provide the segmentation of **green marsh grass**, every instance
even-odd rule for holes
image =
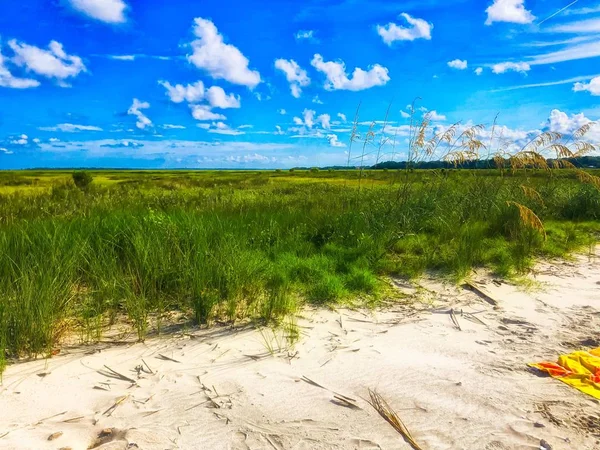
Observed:
[[[554,144],[561,156],[569,156],[556,136],[543,136],[535,149],[513,153],[504,169],[461,170],[461,163],[478,157],[483,146],[472,129],[432,137],[425,124],[415,126],[410,145],[412,162],[437,157],[436,148],[447,147],[446,157],[457,163],[454,170],[394,170],[194,171],[91,171],[94,181],[82,190],[74,186],[70,172],[0,172],[0,371],[8,358],[50,354],[67,334],[78,330],[84,340],[98,340],[109,326],[124,315],[141,341],[151,329],[160,331],[173,310],[199,325],[220,321],[256,320],[263,324],[279,323],[306,302],[318,305],[331,304],[362,298],[371,304],[385,289],[384,276],[416,277],[429,269],[460,279],[476,267],[489,267],[506,277],[528,269],[536,256],[561,256],[579,248],[592,246],[600,233],[600,184],[596,186],[597,174],[569,167],[552,168],[536,155]],[[382,142],[370,134],[364,138],[361,161],[371,148],[381,159]],[[297,326],[288,320],[286,331],[297,338]],[[35,194],[18,191],[36,186]]]

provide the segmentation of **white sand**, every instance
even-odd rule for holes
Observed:
[[[409,445],[366,402],[369,388],[377,390],[394,408],[423,449],[539,449],[543,439],[554,449],[600,449],[599,402],[551,378],[539,377],[529,371],[525,363],[556,358],[559,353],[596,345],[600,339],[600,259],[580,257],[574,262],[539,264],[534,275],[544,289],[529,293],[509,284],[496,285],[485,275],[476,273],[473,280],[486,281],[485,288],[500,304],[496,309],[469,290],[426,279],[419,284],[426,289],[398,288],[414,293],[420,313],[414,315],[414,298],[374,312],[306,310],[299,322],[303,335],[294,348],[277,351],[279,345],[268,330],[263,337],[257,330],[222,327],[163,337],[138,344],[73,349],[50,360],[14,364],[6,370],[0,390],[0,449],[87,449],[105,428],[114,429],[100,449],[409,449]],[[302,375],[340,394],[354,398],[359,410],[338,403],[331,392],[301,381]],[[133,383],[101,373],[105,366],[133,379]],[[468,320],[459,311],[473,312],[486,325]],[[447,311],[454,307],[461,330],[455,328]],[[144,359],[153,372],[135,372]],[[122,396],[127,396],[111,413],[106,411]],[[64,433],[50,442],[47,437],[58,431]],[[276,355],[267,353],[267,345],[275,347]],[[162,360],[159,354],[179,361]]]

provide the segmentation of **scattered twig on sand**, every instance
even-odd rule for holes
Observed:
[[[498,301],[493,298],[486,292],[479,287],[474,283],[467,281],[463,286],[463,288],[470,290],[474,292],[480,297],[487,302],[493,306],[498,306]]]
[[[230,349],[225,350],[223,353],[222,353],[213,359],[212,358],[211,363],[217,362],[216,361],[227,353],[228,353]]]
[[[463,312],[462,315],[465,319],[469,320],[475,323],[478,323],[484,326],[487,326],[487,324],[477,317],[475,316],[471,313],[467,312]]]
[[[124,402],[130,395],[128,394],[126,395],[121,397],[117,399],[115,403],[103,413],[103,415],[110,416],[111,416],[118,406]]]
[[[36,424],[37,425],[41,424],[42,423],[47,420],[63,415],[67,413],[67,411],[62,411],[64,412],[58,413],[49,417],[44,418],[39,420]]]
[[[459,323],[453,308],[451,308],[449,312],[449,314],[453,323],[458,330],[461,331],[463,331],[462,330]]]
[[[143,358],[142,357],[142,361],[151,374],[153,375],[154,373],[152,370]]]
[[[136,380],[135,380],[120,373],[116,371],[105,365],[104,366],[109,372],[109,376],[120,379],[124,381],[127,381],[133,384],[136,384]],[[101,372],[99,371],[100,374],[106,375]]]
[[[73,423],[77,422],[85,417],[83,416],[78,416],[80,417],[76,417],[62,421],[62,423]]]
[[[371,406],[399,433],[400,433],[406,442],[415,450],[424,450],[416,442],[409,431],[394,410],[389,405],[381,395],[376,392],[369,389],[370,401]]]
[[[325,387],[319,384],[305,376],[302,376],[301,380],[305,382],[314,386],[330,392],[334,394],[334,398],[345,403],[352,405],[355,407],[360,409],[357,404],[357,400],[339,393]]]
[[[177,363],[181,363],[181,362],[172,358],[166,356],[162,354],[157,354],[159,355],[155,357],[158,359],[160,359],[169,361]]]

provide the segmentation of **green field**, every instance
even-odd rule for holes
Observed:
[[[592,247],[600,234],[600,190],[591,183],[582,182],[580,172],[571,169],[449,170],[248,171],[92,171],[93,183],[84,189],[74,186],[70,171],[0,172],[0,350],[0,367],[6,358],[51,353],[66,335],[75,332],[85,341],[97,340],[113,322],[126,320],[142,340],[148,331],[166,326],[173,311],[191,323],[210,323],[216,319],[234,321],[249,319],[270,323],[293,313],[305,302],[326,306],[342,302],[374,304],[385,294],[385,276],[415,277],[430,269],[457,280],[469,274],[473,267],[487,267],[506,277],[525,271],[537,256],[562,256],[575,249]]]

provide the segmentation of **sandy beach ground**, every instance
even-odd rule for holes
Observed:
[[[486,450],[517,449],[600,449],[600,402],[550,378],[536,375],[526,367],[527,362],[557,359],[558,354],[600,345],[600,252],[567,261],[541,262],[528,277],[535,282],[533,290],[494,280],[482,272],[473,274],[473,281],[499,303],[495,306],[471,290],[425,277],[416,284],[396,283],[396,288],[408,295],[402,301],[373,311],[305,309],[298,320],[301,337],[292,348],[281,332],[219,326],[209,329],[179,331],[139,343],[129,342],[69,348],[51,359],[13,364],[6,369],[0,389],[0,448],[5,449],[367,449],[410,449],[408,443],[367,403],[369,389],[376,390],[395,409],[422,449],[463,449]]]

